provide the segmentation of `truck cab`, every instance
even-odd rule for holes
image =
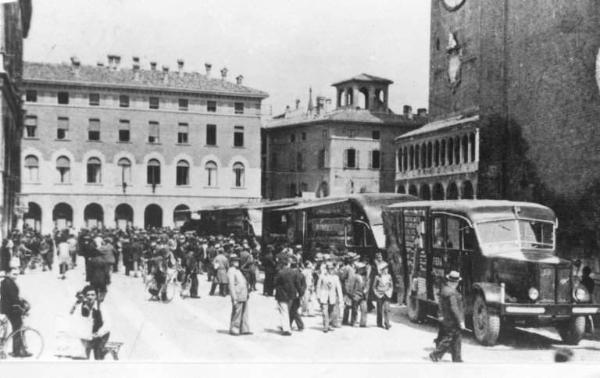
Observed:
[[[405,295],[410,321],[421,321],[427,316],[436,316],[439,290],[446,274],[453,270],[460,272],[462,279],[459,288],[464,297],[465,313],[477,340],[484,345],[495,345],[502,328],[518,325],[529,326],[556,326],[563,341],[569,344],[578,344],[584,333],[586,316],[598,313],[599,306],[592,304],[589,293],[572,275],[571,262],[556,255],[556,231],[558,222],[552,210],[542,205],[522,202],[478,200],[458,200],[454,201],[423,201],[391,205],[384,210],[384,220],[388,245],[395,245],[403,266],[402,272],[406,290]]]

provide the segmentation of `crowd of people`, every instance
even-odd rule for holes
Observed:
[[[146,287],[150,295],[158,300],[165,300],[167,294],[164,289],[169,272],[177,271],[179,282],[188,283],[189,298],[200,298],[198,291],[198,276],[203,273],[210,284],[208,295],[230,296],[232,304],[230,331],[232,335],[251,335],[248,321],[250,293],[256,291],[260,271],[264,272],[262,294],[274,298],[277,304],[281,334],[285,336],[292,335],[292,330],[304,331],[303,316],[322,316],[323,332],[330,332],[344,325],[367,327],[367,312],[376,309],[377,326],[387,329],[391,328],[390,317],[390,303],[393,291],[393,284],[388,265],[380,252],[373,259],[331,246],[322,249],[304,250],[301,245],[292,246],[285,243],[266,245],[263,251],[257,239],[218,235],[199,235],[193,231],[184,232],[172,229],[131,229],[126,230],[107,229],[81,230],[77,232],[71,229],[56,231],[51,235],[42,235],[30,229],[14,233],[2,243],[0,258],[0,270],[26,274],[31,269],[53,272],[55,257],[58,265],[57,279],[65,279],[77,263],[77,256],[82,256],[85,263],[85,281],[71,312],[83,317],[92,317],[94,325],[87,349],[88,356],[92,351],[95,358],[102,358],[102,349],[109,337],[108,317],[102,305],[109,291],[111,276],[123,267],[125,275],[151,277],[154,284]]]

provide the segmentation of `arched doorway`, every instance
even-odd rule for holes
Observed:
[[[458,189],[457,184],[453,182],[448,185],[447,194],[447,199],[451,200],[455,200],[459,198]]]
[[[433,188],[433,197],[432,195],[433,200],[444,200],[444,190],[443,186],[439,183],[436,183]]]
[[[85,207],[84,212],[84,221],[87,228],[102,228],[104,224],[104,215],[102,207],[96,203],[91,203]]]
[[[151,204],[146,207],[144,214],[144,226],[146,229],[154,227],[158,227],[158,228],[162,227],[162,221],[163,213],[161,207],[155,204]]]
[[[462,198],[465,199],[474,199],[474,189],[471,182],[469,181],[465,181],[462,186]]]
[[[23,219],[24,223],[27,227],[39,232],[41,232],[41,224],[42,214],[41,207],[37,203],[33,202],[28,202],[28,211],[24,215]]]
[[[416,186],[414,185],[410,185],[409,188],[409,194],[414,196],[418,196],[418,192]]]
[[[329,195],[329,189],[328,184],[326,181],[322,181],[317,192],[316,196],[319,198],[324,197],[328,197]]]
[[[71,206],[65,203],[59,203],[54,207],[53,212],[53,221],[55,226],[58,230],[62,230],[71,227],[73,223],[73,210]]]
[[[133,210],[131,206],[127,204],[121,204],[116,207],[115,212],[115,223],[118,228],[124,230],[133,227]]]
[[[420,198],[424,200],[430,200],[431,198],[431,192],[428,184],[423,184],[420,189]]]
[[[173,213],[173,221],[174,225],[178,228],[182,226],[185,222],[189,220],[191,215],[190,208],[186,205],[181,204],[177,206],[176,206]]]
[[[397,188],[397,193],[401,194],[405,194],[406,193],[405,186],[403,185],[399,185]]]

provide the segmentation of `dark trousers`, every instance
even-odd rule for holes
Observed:
[[[273,295],[274,287],[274,272],[270,271],[266,270],[268,271],[265,271],[265,276],[263,284],[263,294],[266,295],[272,296]]]
[[[59,272],[61,275],[65,274],[68,269],[68,264],[66,263],[60,263],[59,268]]]
[[[209,295],[214,295],[216,287],[218,286],[219,288],[219,295],[224,296],[228,295],[228,284],[221,284],[213,280],[210,291]]]
[[[291,329],[295,320],[298,330],[303,330],[304,328],[304,324],[301,316],[298,311],[300,307],[300,298],[295,298],[297,299],[292,300],[291,304],[289,308],[289,313],[290,327]]]
[[[186,275],[184,279],[184,283],[187,283],[189,277],[191,286],[190,287],[190,296],[193,297],[197,297],[198,295],[198,284],[199,286],[198,278],[196,273],[188,272],[186,272]]]
[[[12,352],[14,356],[17,356],[24,352],[26,352],[25,347],[24,341],[22,339],[22,333],[18,333],[13,336],[13,343],[12,347],[13,351]],[[13,332],[20,329],[23,324],[22,319],[19,315],[18,317],[9,317],[9,321],[10,321]]]
[[[108,333],[101,337],[94,338],[87,343],[86,348],[86,355],[88,360],[92,351],[93,351],[94,359],[97,360],[103,360],[105,355],[105,346],[110,336],[110,331]]]
[[[348,298],[344,298],[344,307],[343,311],[342,324],[345,325],[350,325],[349,320],[352,315],[352,318],[356,318],[356,313],[357,309],[352,306],[352,302],[348,303]]]
[[[115,263],[114,263],[112,268],[113,272],[118,272],[118,267],[120,254],[119,252],[115,250],[114,255],[115,259]]]
[[[385,296],[381,298],[377,298],[377,326],[384,326],[388,327],[390,324],[389,318],[390,308],[390,301]]]
[[[441,339],[438,342],[436,348],[432,354],[438,359],[441,359],[446,352],[450,351],[452,358],[453,362],[462,362],[461,349],[461,330],[456,327],[446,327],[440,324],[440,331],[438,335]]]
[[[343,316],[343,323],[351,326],[355,325],[358,317],[358,313],[360,309],[360,326],[366,326],[367,312],[367,302],[364,298],[360,300],[352,300],[351,305],[349,306],[345,306]]]
[[[53,259],[53,255],[52,252],[49,251],[44,254],[41,255],[42,257],[44,269],[47,267],[50,270],[52,270]]]

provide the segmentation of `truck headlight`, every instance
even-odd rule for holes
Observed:
[[[536,301],[539,297],[539,292],[535,287],[531,287],[528,292],[528,294],[529,298],[533,301]]]
[[[589,293],[585,287],[583,286],[579,286],[575,289],[574,293],[574,297],[577,302],[588,302],[590,301],[590,297]]]

